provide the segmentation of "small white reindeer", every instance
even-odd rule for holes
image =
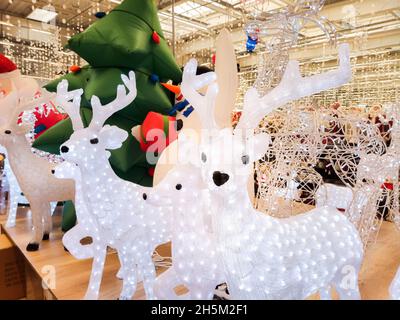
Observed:
[[[53,202],[70,200],[74,198],[74,189],[73,182],[67,180],[61,181],[52,176],[51,170],[55,165],[40,157],[32,153],[31,146],[26,137],[26,133],[31,129],[24,125],[17,125],[18,116],[21,112],[32,109],[39,104],[49,101],[52,96],[45,93],[41,98],[28,101],[20,101],[18,93],[15,88],[9,94],[0,101],[1,105],[1,117],[2,123],[0,127],[0,144],[6,148],[10,166],[15,175],[21,189],[30,204],[33,220],[34,234],[32,239],[27,246],[28,251],[37,251],[42,240],[48,240],[52,226],[51,219],[51,203]]]
[[[209,220],[208,210],[211,204],[208,191],[204,186],[200,171],[196,166],[181,162],[154,188],[143,197],[146,202],[154,206],[164,206],[172,208],[170,215],[172,219],[172,256],[173,266],[156,278],[155,293],[158,299],[193,299],[212,299],[216,286],[224,281],[218,260],[215,238]],[[179,159],[184,159],[190,149],[190,142],[180,135],[178,142]],[[177,295],[174,289],[182,284],[188,289],[188,293],[180,296]]]
[[[153,287],[155,278],[155,269],[152,258],[155,247],[170,240],[168,220],[164,218],[159,210],[145,210],[145,204],[141,199],[146,189],[121,179],[115,174],[109,162],[110,150],[119,149],[128,136],[127,132],[115,126],[103,125],[110,116],[133,102],[137,95],[135,74],[130,71],[129,76],[121,75],[122,80],[125,85],[118,86],[116,99],[107,105],[101,105],[99,98],[94,95],[91,100],[93,117],[89,126],[84,129],[80,114],[80,96],[83,92],[68,92],[68,82],[64,80],[58,85],[56,102],[69,114],[73,124],[74,132],[68,141],[63,144],[60,149],[64,159],[79,166],[81,176],[83,200],[86,204],[88,213],[98,227],[97,237],[94,241],[94,258],[88,290],[85,299],[98,299],[99,291],[106,253],[107,246],[113,247],[118,251],[119,257],[122,262],[123,276],[123,286],[120,299],[131,299],[136,290],[138,276],[143,278],[145,291],[148,299],[154,299]]]
[[[327,207],[315,209],[301,215],[283,219],[274,219],[255,210],[248,196],[246,185],[253,168],[252,163],[262,157],[270,144],[270,136],[263,134],[254,135],[253,130],[267,114],[293,100],[344,84],[350,79],[349,49],[346,44],[339,47],[340,64],[339,69],[307,78],[301,77],[298,62],[293,61],[289,62],[281,83],[261,99],[255,89],[250,89],[245,96],[244,111],[235,131],[230,128],[218,129],[212,115],[218,88],[215,83],[210,85],[206,96],[201,96],[196,90],[216,79],[212,74],[196,76],[196,61],[192,60],[185,66],[181,92],[200,113],[204,128],[215,129],[201,143],[201,166],[202,174],[213,198],[213,226],[219,248],[219,252],[229,290],[233,299],[302,299],[319,290],[322,298],[330,298],[330,287],[335,286],[342,298],[359,298],[357,279],[363,255],[362,243],[354,226],[341,214],[335,209]],[[241,134],[240,129],[249,128],[247,137]],[[351,277],[350,286],[342,274],[348,270],[347,279]]]

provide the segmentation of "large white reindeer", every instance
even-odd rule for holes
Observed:
[[[107,245],[118,250],[119,257],[122,262],[123,276],[123,286],[120,299],[131,299],[136,290],[138,276],[143,278],[145,291],[148,299],[154,299],[153,287],[155,276],[155,269],[152,259],[153,252],[158,245],[169,241],[169,220],[163,216],[163,212],[156,210],[145,210],[144,202],[140,200],[145,189],[135,184],[123,180],[115,174],[109,162],[110,150],[119,149],[128,136],[127,132],[115,126],[104,125],[105,121],[113,114],[124,108],[133,102],[137,95],[135,74],[130,71],[129,76],[121,75],[124,85],[118,85],[116,99],[103,107],[98,97],[93,96],[91,102],[93,113],[92,121],[88,127],[84,129],[80,114],[80,93],[77,97],[76,92],[68,92],[68,82],[64,80],[59,85],[57,89],[57,102],[69,115],[72,121],[74,131],[69,140],[62,145],[60,149],[63,158],[69,162],[78,165],[81,173],[82,191],[88,212],[98,227],[98,234],[95,240],[93,265],[88,290],[85,299],[98,299],[101,280],[106,255]],[[90,232],[88,236],[94,235]]]
[[[34,231],[34,235],[27,247],[27,251],[35,251],[39,249],[40,242],[43,240],[48,240],[52,228],[51,217],[51,202],[71,200],[74,198],[74,186],[71,180],[60,181],[51,174],[51,170],[56,165],[33,153],[29,142],[26,137],[27,132],[32,128],[26,125],[18,125],[17,121],[20,113],[24,111],[31,110],[36,106],[50,100],[53,95],[45,94],[40,98],[28,101],[20,101],[19,95],[15,88],[8,95],[1,100],[1,115],[2,123],[0,127],[0,143],[7,151],[8,159],[11,168],[15,175],[21,189],[30,204],[32,215]]]
[[[357,279],[363,255],[362,243],[354,226],[334,208],[325,207],[312,210],[304,214],[284,219],[277,219],[263,214],[255,210],[249,198],[246,185],[253,168],[252,163],[262,157],[270,144],[270,136],[263,134],[254,135],[254,129],[267,114],[293,100],[344,84],[350,79],[351,75],[348,45],[339,46],[340,65],[339,69],[304,79],[300,74],[298,62],[290,60],[281,83],[261,99],[254,88],[246,93],[242,117],[234,132],[229,128],[221,129],[216,127],[212,114],[217,90],[216,84],[211,84],[205,97],[198,93],[197,89],[212,82],[216,77],[211,74],[196,76],[196,61],[192,60],[186,65],[183,76],[182,93],[200,113],[204,127],[212,131],[200,142],[202,175],[213,197],[213,227],[225,276],[232,298],[237,299],[302,299],[319,290],[322,298],[330,298],[330,287],[334,285],[342,298],[359,298]],[[342,284],[343,272],[351,272],[351,285],[346,287]],[[240,129],[249,129],[248,135],[244,136]]]

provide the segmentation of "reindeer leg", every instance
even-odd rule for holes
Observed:
[[[135,259],[130,255],[125,254],[119,258],[122,259],[123,273],[124,278],[123,279],[123,287],[120,296],[119,300],[128,300],[132,299],[133,296],[136,291],[137,283],[137,266],[135,263]]]
[[[148,257],[145,262],[142,269],[143,275],[143,281],[144,289],[146,293],[147,300],[155,300],[154,289],[154,285],[156,277],[155,267],[152,259],[152,255],[150,254],[149,253]]]
[[[57,201],[55,202],[51,202],[50,207],[51,205],[50,213],[51,211],[51,215],[54,215],[55,211],[57,207]]]
[[[9,189],[10,187],[9,194],[9,205],[8,218],[6,223],[6,227],[9,228],[14,227],[16,224],[16,217],[18,206],[18,201],[21,191],[19,187],[15,178],[10,178],[9,176]]]
[[[44,241],[49,240],[50,233],[52,229],[52,218],[51,203],[46,203],[46,210],[43,211],[43,216],[44,230],[43,239]]]
[[[94,244],[82,245],[80,241],[85,237],[89,236],[82,226],[79,224],[64,234],[62,241],[64,246],[75,258],[80,259],[86,259],[91,258],[95,255],[93,250]]]
[[[49,208],[48,203],[41,203],[33,202],[28,199],[30,203],[32,216],[33,226],[34,230],[34,234],[32,239],[29,243],[27,247],[27,251],[37,251],[42,240],[43,236],[43,213],[49,211]]]
[[[91,276],[90,277],[88,289],[85,295],[84,300],[97,300],[99,296],[100,287],[103,273],[107,250],[107,246],[98,244],[100,245],[95,249],[94,254]]]
[[[116,277],[121,280],[124,278],[124,273],[123,260],[121,258],[119,253],[117,252],[118,257],[120,264],[120,268],[118,272],[117,273]]]
[[[163,300],[172,300],[187,299],[189,296],[189,294],[180,295],[179,297],[174,290],[177,286],[181,284],[177,276],[175,268],[172,266],[167,270],[160,275],[155,279],[154,287],[154,291],[156,299]]]

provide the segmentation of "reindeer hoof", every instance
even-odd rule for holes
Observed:
[[[50,239],[48,238],[50,238],[48,233],[45,233],[43,236],[42,240],[46,241]]]
[[[26,249],[28,252],[32,252],[40,250],[39,249],[39,244],[37,243],[29,243]]]

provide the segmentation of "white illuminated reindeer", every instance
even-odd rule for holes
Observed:
[[[166,271],[156,278],[155,293],[157,298],[165,300],[178,299],[201,300],[212,299],[216,287],[224,281],[218,260],[217,249],[215,239],[210,222],[209,210],[211,205],[208,192],[204,185],[200,170],[196,167],[183,160],[188,157],[188,153],[193,152],[193,144],[181,134],[178,139],[178,163],[157,186],[151,190],[142,198],[152,206],[169,208],[172,221],[172,266]],[[178,296],[174,289],[184,284],[189,293]]]
[[[232,299],[303,299],[319,290],[322,298],[330,298],[330,287],[335,286],[341,298],[360,299],[357,280],[363,254],[362,244],[355,228],[343,215],[333,208],[325,207],[312,210],[306,213],[288,218],[280,219],[273,218],[255,210],[249,198],[246,186],[249,176],[253,171],[253,162],[261,158],[265,153],[270,144],[270,137],[265,134],[254,134],[254,130],[266,115],[289,102],[321,91],[339,86],[347,82],[351,76],[348,45],[339,46],[340,65],[339,69],[304,79],[300,74],[298,62],[294,61],[289,62],[281,83],[261,99],[254,88],[246,92],[243,114],[234,132],[229,128],[220,129],[216,127],[212,114],[216,93],[216,83],[210,86],[205,96],[200,95],[196,90],[214,77],[207,75],[196,76],[196,61],[192,60],[185,67],[183,76],[182,93],[187,99],[202,115],[202,121],[211,131],[208,137],[201,142],[202,174],[213,198],[213,228],[219,248],[219,255]],[[247,136],[242,135],[241,129],[248,129]]]
[[[2,121],[0,128],[0,143],[7,151],[8,159],[11,168],[25,197],[29,201],[32,214],[34,233],[33,237],[27,247],[28,251],[37,251],[42,240],[48,240],[52,226],[51,219],[51,203],[53,202],[70,200],[74,198],[74,189],[73,182],[68,180],[62,181],[58,180],[51,174],[51,170],[56,165],[32,153],[30,142],[26,138],[27,132],[31,129],[26,125],[18,125],[17,121],[21,112],[34,109],[34,107],[51,99],[52,95],[46,94],[40,98],[29,101],[20,101],[18,93],[15,88],[8,95],[1,100],[1,113],[0,117]],[[14,218],[12,215],[10,224]]]
[[[105,261],[107,246],[114,248],[118,251],[119,257],[122,262],[123,276],[123,286],[120,299],[131,299],[136,290],[138,278],[142,276],[146,293],[148,299],[154,299],[153,288],[155,277],[155,269],[152,259],[153,251],[158,245],[170,241],[168,219],[164,219],[161,212],[157,210],[150,211],[145,209],[145,204],[141,199],[145,189],[135,184],[123,180],[115,174],[109,162],[110,150],[118,149],[128,137],[127,132],[115,126],[104,125],[105,121],[113,114],[124,108],[133,102],[137,95],[135,74],[130,71],[129,76],[121,75],[124,85],[118,86],[116,99],[103,107],[98,97],[93,96],[91,102],[93,113],[92,121],[88,127],[84,129],[80,114],[80,91],[78,98],[75,92],[68,92],[68,83],[65,79],[58,85],[56,102],[69,114],[73,124],[74,131],[69,140],[62,145],[60,149],[62,155],[66,161],[78,165],[81,175],[83,200],[86,204],[87,210],[98,228],[98,234],[95,240],[93,265],[88,289],[85,299],[98,299],[99,291]],[[90,231],[87,236],[95,234]],[[129,91],[127,94],[125,86]]]

